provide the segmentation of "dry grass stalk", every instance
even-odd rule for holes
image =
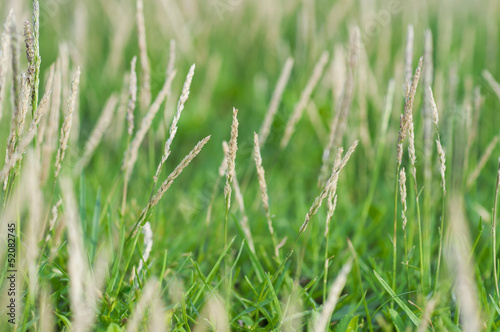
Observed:
[[[351,32],[349,49],[348,62],[342,94],[336,105],[338,110],[331,120],[328,144],[324,150],[322,156],[322,164],[318,181],[319,186],[322,187],[327,178],[328,173],[332,165],[333,152],[336,147],[340,145],[347,127],[347,121],[350,111],[354,94],[355,82],[355,72],[358,62],[358,53],[360,45],[359,34],[359,28],[355,27]]]
[[[173,79],[175,76],[175,71],[171,76],[167,77],[164,85],[153,103],[150,107],[147,113],[142,120],[141,124],[139,128],[125,153],[124,162],[123,160],[122,168],[125,172],[125,178],[127,183],[130,176],[133,168],[137,159],[138,155],[138,150],[152,123],[154,118],[159,110],[161,105],[165,99],[168,91],[172,85]]]
[[[26,49],[26,55],[28,66],[26,75],[27,75],[28,83],[33,90],[34,83],[35,67],[36,69],[35,58],[34,42],[33,33],[29,21],[25,21],[24,26],[24,33]]]
[[[116,95],[112,95],[107,101],[101,114],[92,132],[89,137],[85,146],[83,154],[75,168],[75,172],[76,174],[80,173],[82,169],[86,166],[91,159],[97,146],[99,145],[102,138],[112,121],[115,109],[118,102],[118,98]]]
[[[21,112],[18,112],[19,108],[14,108],[12,115],[10,132],[8,137],[6,153],[5,158],[5,164],[8,164],[14,153],[18,139],[22,133],[20,126],[24,126],[24,118],[26,115],[31,95],[31,91],[29,86],[27,80],[24,79],[22,92],[23,96],[23,101],[21,109]],[[6,190],[7,185],[8,173],[4,183],[4,190]],[[22,111],[25,109],[26,107],[26,111]],[[24,116],[22,115],[24,112]]]
[[[40,69],[41,61],[39,45],[39,0],[33,0],[33,48],[34,60],[33,58],[34,70],[32,80],[30,83],[32,84],[32,98],[33,112],[35,112],[37,108],[38,104],[38,94],[40,79]]]
[[[229,210],[231,202],[231,185],[235,171],[235,162],[237,149],[238,125],[239,125],[237,117],[238,111],[237,109],[233,107],[233,117],[231,129],[231,135],[229,143],[229,148],[226,157],[227,168],[226,173],[226,184],[224,190],[224,195],[226,199],[226,209]]]
[[[413,77],[412,83],[405,98],[404,111],[400,119],[400,130],[398,138],[397,159],[398,165],[398,169],[401,164],[402,160],[403,148],[403,142],[408,132],[409,127],[411,123],[413,106],[416,91],[420,77],[422,67],[423,63],[423,57],[421,57]]]
[[[167,77],[171,75],[173,72],[175,68],[176,52],[176,43],[174,39],[173,39],[171,40],[170,40],[169,59],[169,61],[167,66],[166,75]]]
[[[232,187],[233,187],[237,203],[242,216],[240,223],[242,229],[249,246],[250,250],[255,254],[256,252],[254,243],[249,224],[247,216],[245,210],[244,199],[237,178],[236,171],[234,168],[233,172],[234,172],[232,179]]]
[[[211,136],[207,136],[196,145],[191,151],[181,162],[167,178],[162,184],[154,196],[153,196],[148,205],[148,209],[154,207],[159,201],[163,195],[168,189],[172,184],[174,180],[178,177],[185,167],[187,167],[192,160],[196,157],[206,143],[207,143]]]
[[[272,96],[271,101],[264,120],[259,131],[260,144],[261,148],[265,143],[268,137],[273,121],[278,109],[279,105],[281,101],[284,90],[289,80],[290,75],[293,67],[294,62],[293,58],[289,57],[286,61],[284,65],[279,78]]]
[[[451,237],[450,248],[447,254],[448,267],[454,280],[455,286],[454,292],[457,297],[460,310],[460,319],[462,323],[462,329],[465,331],[480,331],[482,325],[478,299],[478,295],[474,273],[474,265],[473,261],[470,257],[471,250],[470,239],[465,212],[463,208],[465,205],[462,198],[455,194],[450,197],[449,212],[450,219]]]
[[[413,54],[414,34],[414,30],[412,25],[410,24],[407,29],[406,43],[405,54],[405,82],[404,89],[405,97],[409,92],[411,87],[413,66]]]
[[[147,221],[142,227],[142,231],[144,235],[144,252],[142,253],[142,257],[140,261],[137,269],[137,273],[135,274],[139,279],[140,277],[140,272],[141,272],[145,262],[146,264],[147,262],[152,249],[153,243],[153,233],[151,228],[151,224]]]
[[[224,302],[216,293],[210,297],[201,312],[194,329],[193,332],[207,332],[211,331],[228,332],[230,331],[229,319]]]
[[[57,142],[57,132],[59,128],[61,98],[62,85],[61,74],[62,69],[60,57],[56,63],[56,67],[54,75],[53,92],[51,98],[51,104],[47,120],[46,137],[43,142],[42,151],[41,183],[45,183],[49,173],[52,156],[55,150]]]
[[[129,100],[127,106],[127,112],[128,134],[130,136],[133,134],[134,124],[134,110],[136,105],[137,95],[137,82],[136,65],[137,57],[134,56],[131,62],[131,68],[129,86]]]
[[[500,84],[498,83],[490,72],[486,70],[484,70],[482,74],[492,89],[493,91],[497,96],[500,100]]]
[[[409,133],[409,144],[408,151],[411,164],[411,171],[414,181],[415,185],[415,189],[417,187],[416,185],[417,181],[416,172],[416,156],[415,145],[414,130],[414,126],[413,119],[410,120]]]
[[[11,20],[8,29],[10,36],[10,44],[12,73],[12,79],[11,94],[13,98],[13,104],[14,112],[17,113],[19,112],[20,102],[20,94],[19,96],[21,82],[20,61],[20,48],[19,37],[16,28],[15,16],[13,15]]]
[[[47,124],[47,119],[48,115],[42,119],[39,127],[37,137],[36,144],[36,148],[37,154],[39,159],[41,159],[40,152],[41,154],[41,147],[45,139],[45,135]],[[44,91],[54,90],[53,89],[55,74],[55,63],[50,65],[48,77],[45,83]],[[52,96],[52,91],[51,96],[47,102],[49,103],[49,108],[47,112],[49,113],[51,104]]]
[[[405,231],[407,223],[406,210],[407,212],[407,204],[406,197],[407,199],[406,180],[406,174],[404,166],[400,171],[399,183],[400,185],[400,195],[402,206],[402,218],[403,222],[402,225],[403,231]]]
[[[49,228],[46,240],[47,241],[49,240],[51,236],[50,234],[54,228],[56,221],[57,223],[58,217],[58,210],[62,203],[62,199],[59,199],[54,205],[51,210],[51,218],[49,222]]]
[[[168,158],[171,152],[171,145],[176,134],[178,127],[177,125],[183,110],[186,102],[189,96],[190,88],[194,74],[195,64],[193,64],[190,69],[187,76],[180,96],[178,102],[177,107],[177,111],[172,121],[169,132],[169,136],[166,142],[165,141],[164,152],[160,164],[158,165],[156,173],[154,177],[154,182],[156,183],[160,174],[163,165]]]
[[[328,331],[329,322],[334,311],[339,298],[342,291],[347,281],[347,278],[351,270],[352,266],[352,258],[346,263],[345,263],[330,289],[328,295],[326,302],[323,307],[321,314],[318,318],[314,325],[314,332],[321,332]]]
[[[8,72],[9,66],[9,59],[10,51],[9,53],[10,45],[10,40],[9,27],[13,18],[13,10],[11,9],[7,18],[1,38],[0,59],[0,119],[2,118],[3,100],[7,83]]]
[[[79,86],[80,80],[80,67],[78,67],[76,71],[74,79],[72,85],[71,93],[68,99],[68,110],[65,116],[63,124],[61,128],[59,146],[56,157],[55,165],[55,169],[54,182],[57,178],[61,169],[62,163],[64,159],[66,150],[68,146],[68,142],[72,125],[73,115],[75,108]]]
[[[360,141],[356,140],[346,153],[339,164],[338,168],[334,169],[330,177],[325,184],[324,188],[320,194],[315,200],[312,205],[309,211],[306,215],[305,220],[299,231],[299,236],[305,231],[308,225],[310,220],[317,212],[323,201],[331,190],[338,180],[338,175],[342,169],[343,169],[353,153],[359,142]],[[341,153],[342,149],[341,147],[338,152]]]
[[[445,176],[446,168],[446,158],[444,150],[439,139],[437,139],[436,142],[438,154],[440,160],[440,164],[441,184],[443,192],[444,193],[446,193],[446,180]]]
[[[302,115],[303,111],[310,99],[311,95],[324,72],[324,69],[328,61],[329,56],[328,52],[324,51],[315,66],[313,72],[301,94],[299,101],[296,105],[288,122],[285,129],[285,133],[283,138],[281,142],[281,148],[283,149],[287,146],[290,139],[292,135],[295,130],[295,126],[300,119]]]
[[[434,311],[439,302],[438,298],[434,297],[427,303],[422,317],[420,326],[418,328],[417,332],[424,332],[428,331],[427,327],[431,322],[431,318]]]
[[[254,158],[256,166],[259,184],[261,198],[263,206],[266,216],[270,233],[274,239],[274,231],[272,223],[269,205],[269,199],[266,181],[265,178],[265,171],[262,165],[262,160],[260,148],[259,136],[254,132]]]
[[[39,107],[34,115],[34,117],[28,130],[21,140],[19,141],[13,154],[5,164],[3,168],[0,172],[0,181],[6,181],[11,170],[17,162],[21,160],[27,148],[35,136],[39,124],[42,117],[47,110],[48,109],[51,90],[48,90],[45,94],[40,103],[40,107]]]
[[[137,9],[136,17],[138,32],[138,39],[140,55],[142,76],[141,77],[141,85],[140,96],[141,110],[144,111],[147,109],[151,102],[150,74],[150,67],[147,52],[146,30],[145,25],[144,15],[143,8],[143,0],[137,0],[136,5],[137,5],[136,10]]]
[[[492,153],[497,145],[499,138],[498,136],[495,136],[489,144],[476,167],[470,175],[467,181],[467,188],[469,188],[475,183],[481,172],[484,167],[491,156]]]
[[[97,293],[104,278],[105,266],[100,260],[95,267],[93,274],[90,268],[87,259],[83,242],[83,234],[78,217],[78,209],[74,195],[72,185],[69,179],[63,178],[61,182],[61,187],[63,195],[65,211],[64,218],[67,227],[69,259],[68,267],[70,279],[70,303],[73,315],[72,322],[73,331],[79,332],[89,330],[94,322],[95,318],[95,309],[97,297]]]
[[[54,326],[55,326],[54,321],[54,314],[55,310],[50,300],[50,296],[46,290],[42,288],[41,292],[40,309],[40,321],[39,325],[40,331],[45,331],[50,332],[55,331]]]
[[[432,52],[433,48],[432,41],[432,33],[430,30],[426,30],[424,36],[424,58],[425,60],[423,66],[423,83],[426,88],[424,91],[424,109],[423,107],[424,122],[424,187],[426,191],[426,196],[430,197],[431,192],[432,174],[432,170],[431,166],[432,162],[432,146],[433,142],[432,137],[432,124],[433,110],[430,104],[430,95],[432,92],[430,88],[433,81],[433,65]]]

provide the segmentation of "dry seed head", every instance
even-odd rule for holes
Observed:
[[[412,118],[410,121],[409,132],[409,145],[408,150],[411,163],[411,172],[415,181],[416,181],[416,156],[415,145],[414,130],[414,126]]]
[[[329,228],[330,222],[336,208],[337,202],[337,198],[338,196],[331,191],[329,195],[329,197],[327,201],[328,209],[327,216],[327,220],[325,228],[324,236],[327,237],[329,232]]]
[[[406,39],[405,62],[405,97],[407,97],[410,91],[412,78],[413,55],[414,34],[414,30],[412,25],[408,25],[408,27]]]
[[[428,88],[430,102],[432,113],[432,119],[436,127],[437,128],[439,124],[439,117],[437,107],[434,99],[432,90],[430,86],[426,87]]]
[[[299,101],[296,105],[290,118],[286,126],[284,136],[281,142],[281,148],[285,148],[287,145],[295,129],[296,124],[300,119],[302,115],[304,109],[309,101],[310,97],[321,77],[324,71],[324,69],[328,61],[329,55],[325,50],[322,54],[319,60],[316,64],[312,74],[305,88],[302,92]]]
[[[233,119],[231,129],[231,135],[229,143],[229,147],[226,158],[227,163],[226,178],[226,183],[224,191],[225,198],[230,206],[231,184],[233,177],[235,166],[235,161],[237,149],[238,125],[239,125],[237,117],[238,111],[237,109],[233,107]]]
[[[330,177],[327,181],[323,190],[313,203],[309,211],[306,215],[305,220],[301,227],[299,231],[299,236],[305,231],[308,225],[310,220],[317,212],[323,201],[331,190],[336,187],[339,173],[346,164],[353,153],[359,142],[357,139],[349,149],[340,163],[337,169],[333,168],[332,173]],[[339,148],[338,154],[342,153],[342,148]]]
[[[261,198],[266,215],[268,222],[268,227],[271,235],[273,235],[274,231],[270,215],[269,200],[267,186],[265,178],[265,171],[262,165],[262,159],[261,155],[260,148],[259,136],[254,132],[254,158],[257,170],[258,179],[259,183]]]
[[[65,156],[65,152],[68,146],[68,142],[72,125],[73,114],[76,106],[77,96],[79,87],[80,77],[80,67],[78,67],[76,71],[75,78],[73,82],[71,92],[68,101],[68,110],[65,116],[63,124],[61,128],[59,146],[56,157],[55,168],[55,174],[54,181],[56,180],[59,174],[61,167],[62,162]]]
[[[156,183],[160,174],[162,166],[168,158],[171,152],[171,145],[176,134],[178,127],[177,125],[184,107],[185,103],[189,96],[190,88],[193,77],[194,76],[195,64],[193,64],[190,69],[186,78],[181,95],[179,99],[177,107],[177,111],[173,118],[172,123],[169,130],[169,137],[165,143],[164,150],[160,164],[158,166],[156,173],[154,177],[154,182]]]
[[[134,110],[136,105],[137,95],[137,81],[136,66],[137,58],[135,55],[131,62],[131,67],[129,87],[129,100],[127,106],[127,115],[128,131],[128,135],[131,136],[133,132],[134,126]]]
[[[400,171],[400,176],[399,180],[400,188],[400,195],[402,206],[402,221],[403,219],[402,225],[403,231],[405,231],[407,223],[406,210],[407,212],[407,203],[406,198],[407,200],[406,179],[406,174],[404,166]]]
[[[278,109],[278,107],[281,101],[284,90],[289,80],[290,74],[292,70],[294,62],[293,58],[288,58],[284,65],[282,70],[277,84],[275,89],[264,120],[259,132],[260,143],[261,147],[263,146],[266,141],[270,131],[272,124],[274,118]]]
[[[34,61],[35,55],[34,44],[33,33],[29,21],[25,21],[24,26],[24,33],[26,49],[26,54],[28,65],[28,77],[31,78],[34,73]]]
[[[18,121],[17,126],[17,133],[20,137],[24,129],[25,121],[31,99],[32,91],[32,87],[27,76],[23,74],[22,79],[22,95],[20,111],[19,116],[17,120]]]
[[[224,176],[226,174],[227,168],[227,153],[229,149],[228,143],[225,141],[222,142],[222,143],[224,158],[223,156],[223,160],[218,170],[218,173],[220,177]]]
[[[211,136],[207,136],[207,137],[200,141],[193,149],[181,162],[167,178],[162,184],[155,195],[154,195],[149,204],[149,208],[154,207],[159,201],[165,192],[166,192],[173,182],[179,175],[199,153],[205,144],[207,143]]]
[[[176,49],[176,43],[174,39],[173,39],[171,40],[170,41],[170,46],[169,61],[167,67],[167,72],[166,70],[167,77],[173,72],[175,67]]]
[[[115,109],[118,102],[118,98],[116,95],[112,95],[108,100],[105,105],[101,115],[98,120],[85,146],[83,154],[79,162],[77,167],[75,168],[77,172],[80,172],[82,168],[86,166],[90,160],[95,150],[99,144],[103,136],[107,130],[113,119]]]
[[[413,107],[414,100],[421,73],[423,62],[423,57],[421,57],[415,72],[409,92],[405,99],[404,109],[403,116],[400,122],[400,131],[398,140],[398,144],[402,142],[406,137],[411,118]]]
[[[175,75],[175,70],[171,76],[167,77],[164,85],[146,114],[141,122],[139,129],[136,133],[129,146],[125,153],[124,162],[123,160],[122,168],[125,172],[126,182],[130,177],[131,173],[136,161],[138,156],[138,152],[139,148],[151,125],[161,105],[165,99],[174,79]]]
[[[446,160],[445,153],[442,147],[440,140],[436,140],[438,154],[440,161],[440,171],[442,183],[442,188],[444,193],[446,192],[445,179],[446,164]]]
[[[148,221],[142,227],[142,231],[144,235],[144,245],[145,247],[142,255],[142,259],[139,262],[139,264],[137,269],[137,273],[138,277],[143,267],[143,262],[147,262],[152,249],[153,243],[153,233],[152,231],[150,222]]]

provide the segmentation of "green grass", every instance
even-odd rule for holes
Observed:
[[[40,86],[32,98],[42,100],[51,64],[61,57],[59,45],[68,44],[70,70],[63,83],[63,97],[79,64],[82,72],[75,118],[79,120],[78,139],[71,138],[59,178],[54,182],[54,155],[50,158],[47,182],[37,183],[45,157],[38,146],[48,139],[38,132],[9,178],[7,190],[1,194],[0,258],[3,265],[0,293],[0,330],[79,330],[79,315],[87,310],[94,319],[89,330],[124,331],[138,321],[137,330],[207,331],[313,331],[330,289],[345,263],[353,259],[352,267],[330,320],[330,331],[414,331],[425,322],[429,331],[462,331],[473,325],[476,311],[482,331],[500,330],[500,307],[494,271],[492,228],[499,150],[497,144],[471,187],[466,184],[498,130],[500,100],[481,73],[486,69],[500,82],[498,62],[500,6],[493,0],[476,5],[461,0],[453,4],[402,1],[396,10],[388,2],[310,1],[200,1],[144,1],[153,100],[165,82],[170,39],[176,40],[176,74],[170,98],[163,104],[141,146],[128,186],[124,210],[122,206],[124,176],[121,165],[128,143],[126,119],[115,115],[89,164],[79,173],[73,171],[105,104],[112,94],[124,95],[119,103],[127,105],[130,60],[139,54],[134,0],[73,2],[53,0],[40,2],[40,76]],[[439,135],[446,154],[446,194],[443,199],[434,125],[432,131],[431,180],[424,179],[424,81],[421,77],[414,103],[417,187],[407,171],[407,229],[403,234],[396,154],[400,118],[405,102],[403,93],[405,36],[408,24],[414,24],[415,36],[412,72],[424,50],[424,32],[429,28],[433,38],[432,60],[434,67],[431,85],[439,112]],[[339,110],[344,83],[340,68],[347,68],[350,34],[357,24],[364,46],[358,50],[353,96],[344,136],[339,139],[345,151],[358,138],[361,143],[340,173],[337,190],[337,204],[325,240],[326,200],[300,236],[298,232],[311,206],[323,188],[317,184],[332,119]],[[213,135],[199,155],[186,167],[154,208],[141,216],[156,188],[153,180],[186,74],[194,62],[196,69],[189,96],[159,182],[163,181],[200,139]],[[253,154],[254,131],[258,133],[286,58],[293,57],[294,66],[267,141],[261,148],[276,242],[270,234],[262,205]],[[235,172],[243,197],[255,252],[245,238],[242,214],[233,189],[230,210],[224,196],[225,179],[217,174],[224,156],[221,143],[230,139],[233,106],[238,109],[239,130]],[[329,51],[329,63],[310,99],[315,106],[305,110],[286,149],[279,148],[287,123],[321,53]],[[15,327],[7,322],[7,223],[17,222],[17,307]],[[27,71],[22,22],[33,18],[30,2],[5,1],[0,4],[0,21],[4,23],[11,7],[15,9],[21,72]],[[9,62],[0,123],[0,147],[7,143],[12,117],[11,66]],[[146,261],[143,231],[134,232],[134,225],[149,221],[153,232],[152,251]],[[75,280],[80,276],[89,308],[74,298]],[[52,207],[62,198],[54,230],[41,229],[51,219]],[[409,171],[411,164],[405,139],[402,166]],[[135,134],[146,112],[135,108]],[[316,107],[322,128],[318,128],[308,113]],[[69,235],[75,224],[82,230],[76,243]],[[68,102],[62,99],[59,127],[63,121]],[[137,280],[131,278],[142,259],[144,266]],[[18,141],[22,140],[33,117],[28,111],[25,128]],[[86,275],[94,275],[99,289],[95,291]],[[70,264],[76,260],[82,275],[75,275]],[[81,241],[83,255],[79,261],[77,242]],[[276,243],[281,243],[279,258],[274,253]],[[397,244],[393,255],[394,221]],[[464,290],[461,279],[473,286]],[[138,58],[138,80],[142,76]],[[479,103],[476,91],[485,99]],[[466,311],[476,303],[477,310]]]

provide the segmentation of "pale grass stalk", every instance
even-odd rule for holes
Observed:
[[[249,225],[248,218],[245,211],[244,199],[237,179],[237,175],[235,169],[234,170],[232,185],[235,195],[236,201],[242,215],[242,218],[240,222],[240,225],[242,229],[249,246],[250,250],[255,254],[256,253],[253,239]]]
[[[140,278],[140,274],[144,265],[148,260],[152,249],[153,243],[153,233],[151,227],[151,225],[148,220],[142,227],[142,231],[144,235],[144,251],[142,254],[142,258],[140,259],[136,274],[137,278]]]
[[[166,71],[166,75],[167,77],[171,75],[175,69],[176,51],[176,43],[174,39],[170,40],[169,59],[169,60]]]
[[[104,260],[99,259],[93,272],[88,264],[83,241],[83,234],[78,217],[78,209],[70,180],[66,178],[61,178],[61,186],[65,209],[64,218],[67,230],[68,241],[69,261],[68,259],[70,305],[72,313],[72,323],[73,331],[79,332],[88,331],[93,324],[96,317],[95,310],[99,289],[103,281],[106,270]]]
[[[31,92],[30,88],[26,79],[23,79],[23,87],[22,92],[23,100],[21,108],[19,113],[19,108],[14,108],[13,110],[11,122],[11,127],[7,143],[6,155],[5,156],[5,165],[7,165],[13,156],[16,146],[18,139],[22,134],[22,130],[24,126],[24,120],[29,106],[29,102],[31,97]],[[3,190],[5,191],[7,188],[9,174],[8,174],[4,181]]]
[[[222,298],[221,298],[216,294],[211,295],[206,304],[202,310],[193,330],[193,332],[207,332],[211,331],[226,332],[230,331],[229,319],[226,307]]]
[[[495,189],[493,213],[492,222],[492,256],[493,260],[494,278],[495,287],[497,295],[497,300],[500,301],[500,292],[498,283],[499,283],[498,277],[497,264],[497,255],[496,251],[497,246],[496,241],[496,223],[497,207],[498,195],[500,184],[500,157],[498,163],[498,168],[497,179]]]
[[[324,305],[323,304],[323,309],[320,315],[314,324],[314,332],[322,332],[329,331],[329,322],[338,302],[341,293],[347,281],[347,278],[351,270],[352,266],[352,258],[346,263],[345,263],[341,270],[330,289],[327,299]]]
[[[325,67],[328,61],[329,56],[328,52],[324,51],[315,66],[313,72],[300,96],[299,101],[296,105],[288,122],[285,129],[285,133],[280,145],[283,150],[286,147],[292,135],[295,130],[295,127],[302,115],[304,109],[309,101],[313,91],[318,83],[324,72]]]
[[[12,77],[11,94],[13,101],[13,108],[15,109],[15,113],[19,112],[20,103],[21,103],[19,94],[21,85],[20,56],[20,46],[19,37],[16,29],[16,25],[15,16],[13,15],[8,28],[10,35],[10,44],[12,73]]]
[[[229,143],[229,147],[228,151],[226,155],[227,168],[226,173],[226,182],[224,190],[224,194],[226,201],[226,207],[224,229],[224,238],[225,248],[227,245],[227,227],[229,210],[231,205],[231,185],[235,171],[235,162],[237,149],[238,127],[239,123],[237,118],[238,110],[233,107],[233,118],[231,128],[231,134]]]
[[[408,95],[411,87],[412,78],[413,64],[413,54],[414,34],[414,30],[412,25],[410,24],[407,28],[406,44],[405,53],[405,73],[404,92],[405,96]]]
[[[40,107],[39,107],[34,115],[34,117],[28,130],[26,133],[18,143],[14,152],[7,162],[5,164],[3,168],[0,172],[0,181],[5,181],[8,177],[10,170],[14,167],[17,162],[21,160],[27,148],[34,138],[36,134],[38,126],[42,117],[47,110],[49,104],[48,100],[50,99],[51,89],[45,93],[45,94],[40,103]]]
[[[274,91],[267,111],[259,132],[260,143],[261,147],[265,144],[271,129],[272,124],[282,98],[283,93],[288,82],[293,66],[294,62],[293,58],[289,57],[286,61],[283,67],[279,78]]]
[[[68,99],[68,109],[64,119],[60,134],[59,146],[56,157],[55,166],[54,182],[56,181],[62,166],[62,162],[64,159],[66,150],[68,146],[68,142],[72,125],[73,115],[75,108],[79,86],[80,80],[80,67],[78,67],[76,71],[74,80],[72,84],[71,94]]]
[[[50,234],[54,228],[59,216],[58,215],[58,210],[62,203],[62,199],[59,199],[54,205],[51,210],[51,218],[49,222],[49,228],[46,240],[47,241],[49,240],[51,236]]]
[[[36,143],[37,158],[41,159],[40,152],[41,154],[41,147],[44,141],[45,137],[46,130],[47,124],[47,119],[48,115],[42,119],[42,120],[39,126]],[[50,65],[48,77],[45,83],[44,91],[48,91],[51,90],[51,95],[48,101],[47,101],[49,109],[47,111],[48,114],[50,111],[50,107],[52,98],[52,93],[55,75],[55,64]]]
[[[51,98],[51,104],[47,120],[46,137],[43,142],[42,149],[42,154],[41,183],[45,183],[49,174],[52,157],[56,147],[57,141],[57,134],[59,127],[62,84],[61,70],[62,72],[61,63],[61,59],[59,58],[56,63],[55,76],[54,75],[53,92]]]
[[[340,172],[344,167],[348,161],[355,150],[359,142],[360,141],[356,140],[346,153],[342,159],[337,170],[333,169],[332,174],[325,184],[324,188],[320,194],[315,200],[312,205],[309,211],[306,215],[305,220],[301,227],[299,231],[299,236],[305,231],[311,219],[317,212],[323,201],[327,196],[330,191],[335,184],[336,186],[336,181],[338,181],[338,176]],[[343,150],[340,147],[339,154]]]
[[[259,140],[259,135],[254,132],[254,159],[257,171],[261,199],[264,210],[266,216],[268,227],[272,240],[274,248],[276,258],[280,258],[279,251],[277,248],[277,242],[272,222],[269,204],[269,199],[266,180],[265,177],[265,172],[264,168],[262,164],[262,160],[260,148],[261,144]]]
[[[479,301],[478,302],[479,295],[477,289],[474,271],[474,263],[470,256],[471,250],[470,237],[464,208],[465,204],[462,197],[455,194],[450,197],[449,212],[451,235],[450,247],[446,256],[450,273],[454,280],[455,291],[454,289],[460,311],[460,318],[463,331],[480,331],[482,324]]]
[[[35,305],[34,301],[38,296],[39,287],[38,286],[38,272],[39,268],[37,264],[37,259],[39,252],[37,237],[41,230],[42,220],[41,219],[44,203],[38,176],[39,172],[38,168],[40,167],[38,159],[33,150],[29,150],[27,158],[27,168],[25,173],[26,181],[24,184],[24,188],[28,193],[29,199],[28,197],[29,222],[27,223],[26,240],[26,264],[28,268],[28,292],[27,301],[29,305]]]
[[[107,101],[101,114],[93,130],[88,139],[84,149],[83,155],[77,163],[75,169],[75,174],[79,174],[84,167],[88,164],[92,157],[96,149],[100,143],[103,136],[106,132],[113,119],[115,109],[118,101],[118,97],[116,95],[112,95]]]
[[[446,185],[446,179],[445,175],[446,169],[446,159],[445,152],[441,144],[439,132],[439,117],[437,107],[433,95],[432,91],[429,86],[428,90],[429,94],[430,104],[432,112],[432,120],[436,128],[437,134],[436,144],[440,165],[441,184],[442,192],[442,202],[441,219],[439,231],[439,241],[438,258],[436,271],[435,284],[434,292],[436,292],[439,279],[441,261],[443,245],[444,220],[445,216],[445,207]]]
[[[433,150],[432,127],[432,109],[430,103],[430,87],[433,82],[433,63],[432,54],[433,50],[432,39],[432,34],[431,30],[426,30],[424,34],[424,60],[422,78],[425,89],[423,93],[424,99],[423,115],[424,121],[423,127],[424,135],[424,147],[423,151],[424,167],[424,183],[423,187],[424,191],[424,199],[423,210],[424,220],[430,220],[431,212],[432,176],[432,156]]]
[[[218,175],[215,182],[212,192],[211,199],[209,205],[207,209],[206,223],[207,227],[210,223],[212,210],[220,180],[225,175],[227,168],[227,164],[226,157],[228,149],[228,145],[226,141],[224,141],[223,144],[224,157],[218,170]]]
[[[125,180],[127,184],[135,163],[137,160],[139,148],[151,126],[154,119],[161,105],[166,98],[167,92],[170,88],[175,75],[175,71],[171,76],[167,77],[167,78],[161,90],[153,103],[150,107],[147,113],[142,120],[141,124],[139,128],[125,153],[124,160],[122,166],[122,170],[125,171]]]
[[[327,290],[328,271],[330,259],[328,254],[329,244],[329,233],[330,223],[336,208],[337,200],[337,193],[338,172],[336,175],[328,194],[327,199],[327,216],[325,224],[325,230],[324,234],[325,238],[324,268],[323,289],[323,302],[326,302]],[[339,149],[334,163],[334,171],[338,170],[338,168],[341,162],[341,155],[343,151],[342,149]]]
[[[42,288],[40,298],[40,316],[39,331],[45,331],[49,332],[54,331],[54,315],[55,309],[53,305],[50,300],[50,297],[46,289]]]
[[[151,102],[150,72],[150,68],[147,51],[146,31],[145,24],[143,8],[143,0],[137,0],[136,5],[136,20],[138,32],[138,39],[140,55],[141,67],[141,81],[140,100],[141,110],[144,112],[149,106]]]
[[[406,172],[404,166],[400,171],[399,183],[400,187],[400,198],[402,206],[402,228],[404,232],[406,230],[407,222],[407,218],[406,214],[407,210],[407,203],[406,176]]]
[[[30,104],[31,99],[32,91],[31,87],[29,86],[29,82],[26,76],[23,74],[21,81],[22,91],[19,110],[20,111],[18,115],[16,128],[17,136],[19,136],[23,133],[27,115]]]
[[[423,58],[421,57],[412,80],[411,85],[405,97],[405,100],[403,112],[400,117],[400,130],[398,135],[397,148],[397,160],[396,175],[394,193],[394,213],[393,236],[392,242],[393,246],[393,268],[392,289],[396,290],[397,253],[397,222],[398,218],[397,214],[398,206],[398,198],[399,175],[403,154],[403,142],[409,131],[410,126],[412,123],[412,117],[413,105],[417,87],[419,82],[421,71],[423,64]],[[391,301],[391,309],[394,305],[394,301]],[[421,277],[421,282],[423,279],[423,274]]]
[[[492,89],[496,96],[500,99],[500,85],[495,79],[491,73],[487,70],[483,70],[482,74]]]
[[[190,69],[187,76],[180,96],[178,102],[177,107],[177,111],[172,121],[169,132],[169,137],[165,143],[164,150],[161,161],[158,166],[156,173],[154,177],[154,182],[157,183],[163,165],[167,160],[170,155],[171,151],[171,145],[178,129],[178,123],[186,102],[189,96],[191,83],[194,75],[195,65],[194,63]]]
[[[303,318],[301,314],[303,311],[303,304],[296,288],[294,288],[286,298],[288,299],[285,305],[284,304],[285,310],[283,311],[282,330],[284,332],[294,332],[302,330],[303,322]]]
[[[148,209],[153,208],[159,201],[163,195],[168,189],[172,184],[174,180],[178,177],[185,167],[187,167],[192,160],[197,156],[205,144],[207,143],[211,136],[207,136],[196,145],[191,151],[181,162],[167,178],[162,184],[155,194],[151,199],[148,205]]]
[[[322,187],[327,178],[332,165],[333,153],[337,146],[340,146],[347,127],[347,122],[351,107],[354,94],[355,82],[355,69],[358,63],[358,53],[360,44],[359,35],[359,28],[355,27],[351,32],[349,49],[348,62],[342,94],[336,105],[337,111],[334,117],[331,119],[328,143],[323,152],[322,157],[322,164],[318,180],[318,185]]]
[[[128,133],[129,137],[132,136],[134,127],[134,110],[136,105],[137,95],[137,82],[136,65],[137,57],[134,56],[131,62],[131,67],[129,85],[129,98],[127,106],[127,113]]]
[[[158,291],[158,284],[157,280],[153,278],[154,279],[149,280],[143,288],[139,299],[127,323],[125,332],[132,332],[139,331],[142,322],[146,313],[146,309],[154,302],[155,295]]]
[[[24,26],[24,33],[26,49],[26,55],[28,67],[27,69],[26,76],[29,84],[32,90],[34,87],[34,77],[36,68],[35,59],[34,41],[33,36],[33,32],[30,25],[29,21],[25,21]]]
[[[32,98],[33,112],[35,112],[37,108],[38,104],[38,97],[40,78],[40,69],[41,61],[39,45],[39,0],[33,0],[33,43],[34,65],[34,69],[32,85]]]
[[[431,320],[432,315],[435,309],[439,302],[438,298],[434,297],[427,304],[424,310],[420,325],[418,328],[417,332],[424,332],[428,331],[427,326],[428,328],[429,323],[432,323]]]
[[[469,188],[475,183],[481,172],[484,167],[491,156],[499,140],[499,136],[495,136],[489,144],[486,149],[481,158],[479,162],[473,171],[469,176],[468,178],[466,187]]]
[[[3,101],[7,84],[8,70],[9,69],[10,41],[9,27],[14,14],[12,9],[11,9],[8,16],[4,26],[4,30],[1,37],[0,60],[0,119],[2,118],[3,110]]]

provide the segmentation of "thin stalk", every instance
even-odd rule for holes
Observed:
[[[324,259],[325,261],[324,266],[324,270],[323,289],[323,303],[327,302],[326,301],[327,291],[327,284],[328,272],[329,262],[328,251],[329,241],[329,237],[327,234],[326,238],[325,247]]]
[[[419,236],[419,242],[420,264],[420,277],[421,289],[423,292],[424,288],[424,278],[423,247],[422,227],[421,218],[421,214],[419,204],[419,195],[417,191],[417,187],[416,178],[414,184],[416,199],[417,217]]]
[[[435,284],[434,293],[436,293],[439,279],[440,267],[442,254],[443,240],[443,235],[444,221],[445,215],[444,217],[445,201],[445,194],[443,191],[442,203],[441,222],[439,232],[439,246],[438,257],[436,275],[435,280]],[[495,200],[496,202],[496,197]]]

